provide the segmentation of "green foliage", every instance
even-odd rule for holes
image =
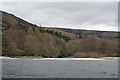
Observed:
[[[33,32],[34,30],[34,28],[30,27],[28,28],[28,32]]]
[[[10,24],[4,25],[2,23],[2,31],[9,29],[11,26]]]
[[[25,30],[25,32],[28,32],[28,30],[26,26],[24,26],[23,30]]]
[[[59,32],[54,32],[54,30],[46,30],[46,32],[47,32],[54,35],[59,38],[65,40],[67,42],[71,39],[67,36],[62,35],[62,33],[61,32],[57,33]]]
[[[70,57],[72,57],[73,53],[68,53],[66,54],[61,51],[59,52],[61,52],[59,56],[57,57],[59,58]]]
[[[87,37],[87,34],[83,35],[86,37]]]
[[[40,26],[40,32],[44,32],[44,31]]]
[[[19,56],[28,56],[27,53],[23,52],[22,53],[21,52]]]
[[[82,35],[78,34],[80,35],[76,35],[76,39],[82,39]]]
[[[2,39],[2,51],[3,53],[7,53],[8,51],[8,49],[9,45],[7,40],[3,34]]]
[[[82,35],[79,35],[79,39],[83,38],[82,37]]]
[[[63,54],[61,50],[60,52],[60,56],[59,54],[58,58],[62,58],[65,57],[64,52]]]

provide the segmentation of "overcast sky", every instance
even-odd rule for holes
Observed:
[[[9,2],[5,2],[0,5],[0,9],[7,12],[11,13],[17,16],[34,24],[40,25],[40,24],[45,27],[61,27],[79,29],[95,30],[110,31],[118,31],[118,23],[117,19],[118,15],[118,3],[112,2],[96,2],[98,3],[92,2]]]

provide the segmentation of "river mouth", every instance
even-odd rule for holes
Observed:
[[[7,58],[9,57],[5,58],[6,57],[2,58],[2,77],[5,78],[118,78],[118,58],[109,58],[111,57],[105,58]]]

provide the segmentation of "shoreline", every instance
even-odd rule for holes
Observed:
[[[36,57],[10,57],[0,56],[0,59],[27,59],[40,60],[100,60],[113,59],[118,59],[120,57],[107,57],[93,58],[70,58],[72,57],[64,58],[50,58]]]

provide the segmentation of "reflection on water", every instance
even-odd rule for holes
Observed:
[[[4,78],[118,78],[118,61],[117,59],[113,59],[109,58],[104,60],[105,59],[97,60],[88,60],[78,59],[80,60],[73,59],[69,60],[71,59],[66,60],[68,59],[58,60],[60,59],[16,59],[4,58],[6,59],[2,59],[2,67],[3,71],[2,74]]]

